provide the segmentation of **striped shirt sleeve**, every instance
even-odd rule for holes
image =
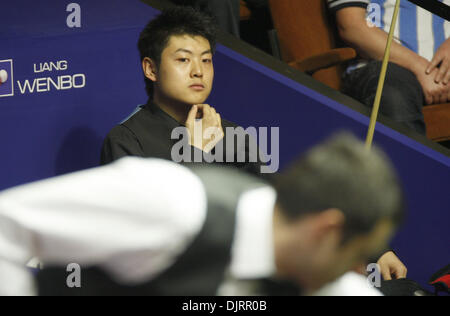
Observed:
[[[366,9],[370,3],[370,0],[327,0],[328,6],[331,12],[335,12],[341,9],[348,7],[361,7]]]

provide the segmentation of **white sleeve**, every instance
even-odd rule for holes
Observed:
[[[359,7],[366,8],[370,4],[370,0],[327,0],[328,5],[329,9],[333,12],[335,12],[341,9],[349,7]]]
[[[201,228],[206,216],[206,195],[201,181],[188,169],[168,161],[128,157],[110,165],[38,182],[8,190],[0,194],[0,261],[23,265],[32,257],[37,257],[46,265],[76,263],[82,266],[100,265],[110,272],[115,279],[130,284],[151,278],[172,264],[176,256],[184,250]],[[3,285],[0,281],[0,296]]]

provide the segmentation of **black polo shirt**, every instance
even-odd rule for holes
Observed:
[[[180,140],[171,138],[172,132],[175,128],[183,126],[150,100],[141,110],[119,125],[113,128],[107,136],[104,142],[101,154],[101,165],[106,164],[126,156],[150,157],[163,159],[172,160],[172,147]],[[222,119],[222,125],[225,135],[224,137],[211,152],[211,156],[215,154],[215,149],[219,146],[223,146],[223,162],[213,162],[216,163],[221,163],[241,169],[256,175],[260,175],[260,168],[262,164],[259,155],[257,155],[257,162],[252,162],[250,154],[250,144],[253,140],[248,134],[245,138],[245,144],[239,144],[238,140],[236,135],[228,133],[227,128],[235,128],[239,126],[226,120]],[[205,154],[195,147],[188,145],[193,162],[195,155],[202,157],[201,163],[206,163],[212,159],[204,159]],[[228,160],[233,162],[227,162],[227,139],[234,136],[234,144],[233,159],[230,159],[231,155],[228,155]],[[245,161],[240,163],[238,158],[244,154]]]

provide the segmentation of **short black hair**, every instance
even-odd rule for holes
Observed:
[[[216,39],[218,27],[215,18],[210,14],[198,11],[191,7],[187,6],[175,6],[168,9],[163,10],[161,14],[147,24],[147,25],[141,33],[139,38],[138,45],[141,61],[146,57],[152,59],[159,68],[161,61],[161,56],[163,51],[168,44],[171,37],[181,35],[200,36],[208,40],[210,44],[212,52],[214,53],[216,44]],[[145,79],[147,94],[151,97],[153,93],[153,82],[147,78]]]
[[[369,233],[380,220],[385,219],[392,220],[395,225],[400,225],[404,215],[404,201],[402,188],[393,167],[384,153],[375,147],[368,151],[363,143],[348,133],[341,133],[311,150],[285,170],[274,177],[274,185],[278,193],[278,203],[281,207],[281,211],[288,219],[295,219],[307,214],[334,208],[341,210],[346,218],[343,231],[343,242],[347,241],[353,237],[360,234]]]

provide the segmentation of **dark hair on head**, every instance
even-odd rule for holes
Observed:
[[[198,11],[191,7],[185,6],[176,6],[165,10],[153,20],[149,22],[140,35],[138,43],[138,47],[140,54],[141,62],[146,56],[154,61],[159,68],[161,61],[161,55],[163,51],[168,44],[171,37],[182,35],[199,36],[203,37],[209,41],[213,53],[214,53],[216,44],[217,25],[215,18],[211,15]],[[153,93],[153,82],[145,77],[147,94],[151,97]]]
[[[298,161],[274,178],[274,185],[278,193],[278,202],[284,215],[288,218],[295,219],[301,216],[334,208],[342,211],[345,217],[345,222],[343,232],[343,243],[356,235],[369,233],[381,219],[390,219],[398,226],[403,219],[404,205],[403,193],[395,172],[388,159],[381,150],[374,148],[370,151],[366,149],[363,143],[350,134],[344,133],[336,136],[309,151]]]

